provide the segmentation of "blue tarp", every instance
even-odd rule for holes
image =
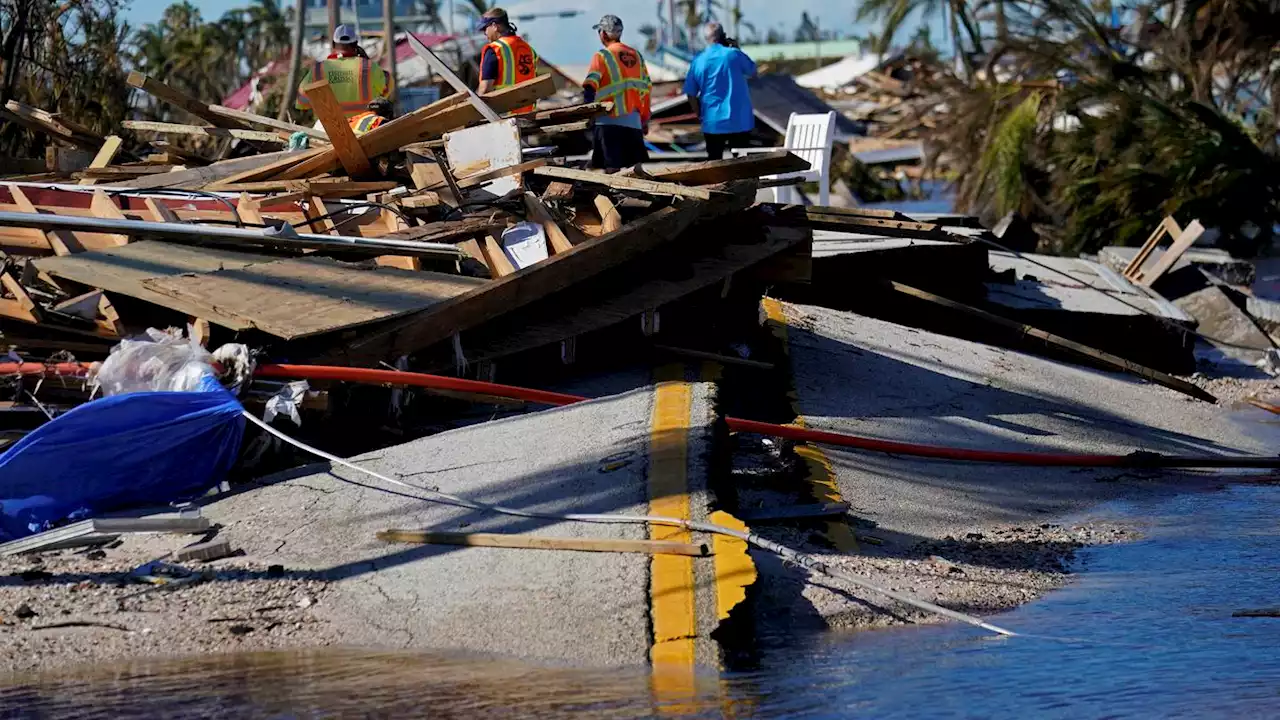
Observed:
[[[101,512],[132,506],[152,506],[196,497],[220,482],[236,459],[244,425],[240,403],[209,375],[198,392],[135,392],[105,397],[79,406],[30,433],[0,456],[0,540],[11,540],[46,529],[50,524],[72,517],[90,517]]]

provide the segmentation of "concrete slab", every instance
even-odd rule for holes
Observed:
[[[1236,424],[1223,408],[1196,402],[1172,391],[1132,379],[815,306],[787,305],[789,343],[798,403],[807,425],[873,437],[973,448],[1124,454],[1137,449],[1171,453],[1274,453],[1276,437],[1263,435],[1266,427]],[[1188,473],[1140,473],[1131,471],[1029,468],[923,460],[826,448],[842,496],[854,506],[854,514],[879,523],[876,535],[898,548],[993,523],[1040,522],[1111,499],[1204,483]]]
[[[377,531],[390,528],[643,539],[648,536],[644,525],[601,525],[495,515],[414,500],[410,491],[383,488],[371,477],[339,468],[275,481],[209,505],[205,515],[225,525],[224,535],[253,558],[334,581],[324,603],[316,607],[323,620],[345,626],[345,645],[464,649],[592,664],[642,664],[648,661],[651,641],[648,555],[389,544],[374,539]],[[599,400],[463,428],[355,458],[353,462],[408,483],[438,487],[442,491],[493,504],[552,513],[648,514],[648,457],[654,390],[650,387]],[[691,477],[704,483],[713,416],[712,385],[693,382],[688,454]]]

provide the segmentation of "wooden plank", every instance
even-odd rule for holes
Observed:
[[[503,249],[500,235],[492,232],[485,235],[482,239],[482,249],[485,255],[486,263],[489,267],[492,275],[495,279],[507,276],[516,272],[516,268]]]
[[[174,135],[185,135],[215,138],[232,138],[257,141],[262,143],[287,144],[287,139],[281,137],[276,133],[242,129],[210,127],[173,123],[146,121],[125,120],[120,124],[123,128],[136,131],[153,132]]]
[[[606,195],[596,195],[593,202],[601,218],[601,227],[603,233],[617,232],[623,225],[620,214],[611,200]]]
[[[383,236],[388,239],[431,243],[450,243],[467,238],[479,236],[505,227],[505,222],[487,217],[470,217],[456,221],[444,221],[436,222],[387,233]]]
[[[1014,332],[1020,336],[1034,337],[1050,345],[1070,352],[1094,362],[1099,362],[1116,369],[1136,375],[1155,383],[1207,402],[1216,403],[1217,398],[1192,383],[1153,369],[1019,322],[1014,321],[984,310],[953,301],[946,298],[890,280],[889,285],[896,291],[981,319]]]
[[[208,110],[215,115],[229,119],[237,120],[250,125],[258,125],[290,133],[301,132],[314,139],[328,142],[328,136],[325,131],[256,114],[219,105],[209,105]]]
[[[158,99],[175,106],[209,124],[219,128],[251,131],[251,127],[241,120],[220,115],[212,111],[207,103],[192,97],[159,81],[135,71],[127,77],[127,82],[130,86],[140,89]],[[250,144],[259,150],[270,149],[270,144],[251,140]],[[278,139],[272,141],[272,143],[279,143]]]
[[[166,188],[195,189],[223,181],[232,183],[257,179],[259,173],[273,173],[323,151],[323,148],[309,151],[282,151],[220,161],[201,167],[189,168],[185,170],[123,182],[118,185],[135,189]]]
[[[158,293],[144,286],[141,281],[151,278],[191,272],[210,272],[225,268],[243,267],[253,263],[270,261],[276,258],[210,247],[199,247],[156,241],[143,241],[105,250],[64,257],[44,258],[33,261],[36,268],[53,276],[164,306],[186,315],[200,316],[203,307]],[[223,326],[235,330],[245,330],[253,327],[246,322],[224,319]]]
[[[91,198],[90,209],[94,216],[105,219],[124,220],[128,218],[103,190],[96,190]],[[127,235],[119,234],[104,234],[117,246],[128,244],[130,239]]]
[[[459,104],[458,98],[438,102],[385,123],[358,138],[366,157],[373,158],[397,150],[402,146],[443,134],[480,119],[478,112],[470,104]],[[528,104],[540,98],[555,94],[554,84],[550,75],[541,75],[531,80],[486,94],[485,99],[494,109],[505,111]],[[309,177],[337,169],[341,163],[334,148],[324,148],[315,156],[276,176],[282,179],[296,179]]]
[[[452,68],[438,57],[410,32],[406,37],[411,48],[438,74],[442,77],[459,93],[463,94],[472,107],[488,122],[499,122],[501,119],[495,109],[490,106],[453,72]]]
[[[452,275],[343,264],[329,258],[312,257],[283,260],[201,274],[153,278],[141,281],[146,288],[203,309],[198,315],[220,325],[228,318],[285,339],[290,340],[358,326],[420,310],[487,284],[485,280]]]
[[[632,175],[657,181],[697,185],[703,185],[764,176],[809,170],[811,164],[792,153],[784,150],[770,153],[763,153],[726,159],[676,165],[651,165],[620,171],[620,175]]]
[[[757,218],[733,218],[716,233],[706,233],[701,224],[646,256],[568,288],[555,295],[496,318],[460,335],[467,358],[473,362],[490,361],[560,342],[624,322],[632,322],[641,313],[673,302],[694,292],[723,282],[726,278],[745,271],[807,242],[813,234],[805,228],[780,228],[764,226]],[[427,372],[453,368],[452,348],[446,342],[419,357]],[[663,273],[660,268],[679,266],[681,273]]]
[[[173,210],[166,205],[160,202],[156,198],[148,197],[144,199],[144,204],[152,216],[151,220],[155,222],[166,223],[181,223],[182,221]]]
[[[457,186],[461,189],[476,187],[490,181],[511,175],[520,174],[547,164],[548,158],[539,158],[510,166],[497,168],[474,174],[458,179]]]
[[[103,142],[102,137],[85,128],[66,119],[40,109],[28,106],[15,100],[9,100],[0,116],[18,123],[35,131],[47,134],[54,139],[91,152],[96,152]]]
[[[441,204],[441,199],[438,192],[430,191],[416,191],[413,195],[401,196],[398,201],[399,205],[403,208],[410,209],[426,209],[436,207]]]
[[[4,244],[13,247],[19,247],[52,252],[55,248],[45,232],[37,228],[9,228],[8,236]],[[34,213],[39,212],[17,185],[9,185],[8,188],[15,202],[15,211]]]
[[[572,249],[573,245],[555,220],[546,206],[532,192],[524,192],[524,201],[529,221],[539,224],[543,229],[547,239],[549,248],[553,254],[563,253]]]
[[[105,138],[102,146],[87,168],[92,169],[104,168],[111,164],[122,145],[123,141],[119,136],[112,135]],[[81,185],[92,185],[96,183],[96,179],[89,178],[81,181]]]
[[[30,297],[22,285],[7,271],[0,274],[0,283],[14,298],[0,298],[0,313],[6,317],[24,322],[37,324],[41,322],[41,317],[38,307]]]
[[[98,299],[98,312],[100,316],[94,320],[102,335],[121,337],[126,334],[126,329],[108,296],[104,292]]]
[[[172,164],[148,163],[139,165],[117,166],[98,168],[86,168],[77,176],[87,179],[131,179],[136,177],[173,172],[176,166]]]
[[[392,529],[378,532],[377,539],[389,542],[523,549],[654,554],[665,554],[698,557],[709,557],[712,553],[706,544],[699,544],[657,540],[552,537],[532,535],[489,533],[464,533]]]
[[[565,201],[572,200],[574,193],[574,187],[572,183],[560,181],[551,181],[548,185],[542,196],[543,202],[552,201]]]
[[[300,91],[310,99],[313,112],[324,127],[342,166],[353,178],[369,174],[372,170],[370,162],[348,122],[346,115],[327,80],[322,79],[303,86]]]
[[[34,241],[36,232],[40,234],[45,238],[48,247],[52,249],[55,254],[61,256],[81,252],[85,249],[74,232],[63,230],[57,230],[45,231],[34,228],[23,228]],[[20,212],[38,215],[40,212],[24,193],[18,185],[9,185],[8,188],[11,195]]]
[[[671,241],[708,209],[702,203],[690,202],[677,207],[662,209],[625,227],[617,233],[590,240],[529,267],[487,283],[469,292],[370,331],[348,345],[349,350],[358,355],[361,348],[369,348],[376,354],[382,347],[389,347],[392,355],[405,354],[443,340],[542,298]]]
[[[254,225],[265,225],[264,219],[261,213],[261,203],[253,198],[246,192],[242,192],[237,203],[237,213],[245,224]]]
[[[1191,221],[1182,231],[1149,271],[1142,272],[1139,283],[1144,286],[1149,287],[1171,268],[1205,231],[1203,225],[1197,219]]]
[[[658,195],[666,195],[706,200],[710,200],[714,191],[703,188],[688,187],[672,183],[659,182],[595,171],[579,170],[555,166],[546,166],[533,169],[534,174],[562,179],[589,183],[618,189],[629,190]]]
[[[312,195],[307,198],[304,213],[308,219],[311,232],[325,234],[335,234],[335,218],[331,216],[327,217],[330,212],[321,198]]]

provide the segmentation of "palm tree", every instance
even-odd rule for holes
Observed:
[[[297,97],[297,87],[300,81],[300,73],[302,50],[305,34],[305,19],[307,0],[298,0],[293,12],[293,32],[290,62],[290,67],[286,82],[284,99],[280,108],[278,118],[284,120],[288,118]]]

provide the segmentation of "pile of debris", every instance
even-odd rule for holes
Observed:
[[[99,138],[53,114],[9,103],[18,118],[62,144],[97,150],[91,162],[76,171],[0,180],[1,332],[15,360],[98,359],[122,339],[151,328],[186,327],[209,348],[234,339],[269,357],[365,366],[388,362],[425,369],[463,367],[558,342],[568,363],[576,336],[639,316],[749,269],[773,281],[804,278],[810,232],[773,205],[754,206],[760,177],[806,169],[808,163],[785,151],[723,161],[633,168],[613,175],[570,167],[548,147],[527,147],[530,135],[551,136],[609,110],[605,102],[501,116],[555,92],[547,75],[484,96],[461,92],[355,137],[321,83],[308,89],[325,132],[207,105],[151,78],[134,74],[130,83],[207,124],[183,125],[126,122],[127,130],[228,138],[266,151],[215,161],[171,147],[137,162],[120,162],[120,137]],[[294,133],[306,133],[312,148],[279,150]]]

